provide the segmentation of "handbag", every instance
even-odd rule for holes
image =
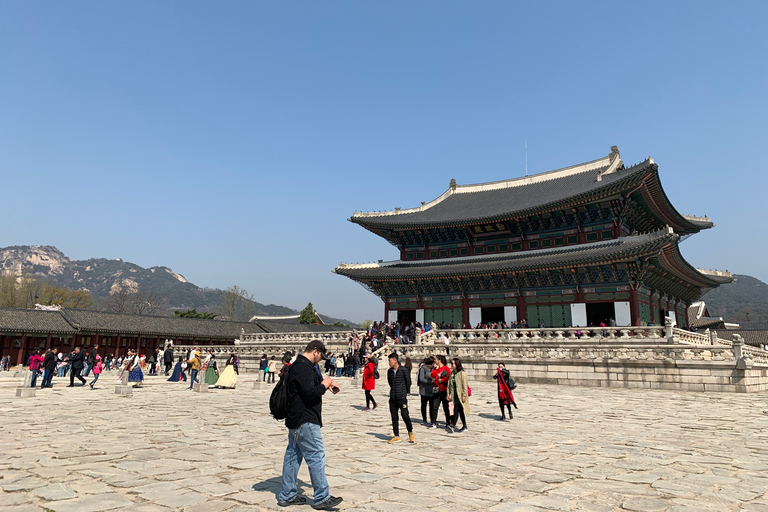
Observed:
[[[470,397],[472,396],[472,392],[471,387],[468,386],[467,388],[468,392],[468,396]]]

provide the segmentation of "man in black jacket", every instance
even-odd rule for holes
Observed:
[[[97,344],[85,352],[85,357],[84,362],[85,362],[83,374],[86,378],[88,376],[91,370],[96,364],[96,357],[98,354],[98,346]]]
[[[84,357],[85,353],[80,350],[80,347],[75,347],[73,352],[69,354],[65,360],[69,361],[71,365],[70,378],[70,385],[67,387],[74,387],[74,377],[78,378],[82,383],[82,385],[85,385],[86,381],[81,375],[84,364]]]
[[[163,355],[163,359],[165,366],[165,375],[168,376],[170,371],[173,364],[173,351],[169,345],[167,345]]]
[[[43,375],[43,379],[41,385],[41,389],[48,387],[52,387],[52,380],[53,374],[56,368],[57,362],[57,348],[53,346],[46,354],[44,358],[43,365],[44,372]]]
[[[325,472],[325,454],[321,435],[322,419],[322,396],[330,388],[335,395],[339,390],[339,385],[329,376],[323,378],[318,363],[327,358],[326,348],[322,342],[313,339],[307,346],[304,353],[298,356],[287,374],[287,413],[285,424],[288,429],[288,445],[285,453],[282,474],[282,489],[278,497],[278,506],[303,505],[307,500],[302,496],[298,496],[298,492],[296,480],[302,458],[306,460],[314,491],[313,509],[322,510],[333,508],[342,502],[342,498],[331,496]]]
[[[394,436],[387,443],[395,443],[401,441],[399,434],[399,424],[398,411],[400,412],[408,432],[409,442],[416,443],[412,429],[412,423],[408,412],[407,397],[410,392],[411,384],[411,379],[409,370],[405,367],[399,365],[398,354],[393,352],[389,356],[389,369],[387,375],[388,383],[390,387],[390,391],[389,406],[391,415],[393,431]]]

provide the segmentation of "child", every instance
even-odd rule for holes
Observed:
[[[94,390],[94,385],[97,381],[103,369],[100,355],[97,355],[95,364],[93,368],[94,378],[92,382],[88,385]]]

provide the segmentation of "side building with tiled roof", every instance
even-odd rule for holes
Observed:
[[[448,190],[435,200],[415,208],[380,212],[356,212],[349,220],[384,238],[399,249],[399,260],[364,264],[341,264],[333,271],[361,283],[384,300],[384,317],[389,321],[435,323],[454,327],[499,322],[525,322],[529,326],[556,327],[598,325],[603,322],[619,325],[661,325],[667,315],[679,326],[686,326],[686,307],[701,296],[702,291],[733,279],[729,273],[697,270],[682,257],[677,244],[686,237],[715,226],[708,218],[682,215],[671,204],[660,183],[657,164],[650,158],[634,166],[625,167],[615,146],[610,155],[594,161],[554,171],[504,181],[460,186],[452,179]]]
[[[148,353],[164,344],[166,339],[172,339],[176,345],[230,345],[243,334],[279,332],[318,332],[340,329],[330,326],[291,324],[258,321],[248,322],[239,322],[177,317],[127,314],[77,309],[62,309],[51,311],[5,308],[0,308],[0,355],[10,355],[13,364],[20,364],[26,355],[38,348],[56,347],[63,352],[71,351],[75,346],[92,346],[98,343],[101,353],[118,355],[126,353],[129,348]]]

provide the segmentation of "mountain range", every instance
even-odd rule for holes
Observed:
[[[728,322],[739,323],[744,329],[768,329],[768,284],[752,276],[737,274],[735,282],[722,285],[705,293],[702,298],[711,316],[721,317]]]
[[[224,292],[218,289],[200,288],[169,268],[161,266],[146,269],[135,264],[116,259],[95,258],[82,261],[71,260],[54,246],[13,246],[0,249],[0,273],[10,271],[20,276],[23,270],[29,271],[38,279],[71,289],[87,289],[96,301],[96,308],[101,307],[110,296],[121,289],[130,292],[135,292],[141,289],[159,294],[167,300],[167,311],[196,309],[200,312],[217,312]],[[744,328],[768,329],[768,284],[748,275],[735,275],[736,281],[706,292],[702,297],[711,316],[723,317],[725,321],[739,323]],[[299,311],[283,306],[271,304],[266,305],[253,301],[255,315],[279,316],[296,315]],[[326,324],[338,322],[354,326],[354,322],[320,315]]]
[[[195,309],[201,312],[217,312],[225,291],[198,287],[179,274],[167,267],[160,266],[147,268],[119,259],[96,258],[79,261],[70,259],[54,246],[12,246],[0,249],[0,273],[11,272],[21,276],[22,271],[31,272],[36,279],[74,290],[84,289],[90,292],[96,303],[94,308],[103,309],[110,296],[121,291],[132,293],[140,290],[153,293],[166,299],[166,311]],[[255,315],[280,316],[297,315],[299,311],[283,306],[252,301]],[[326,324],[338,322],[355,326],[351,321],[320,315]]]

